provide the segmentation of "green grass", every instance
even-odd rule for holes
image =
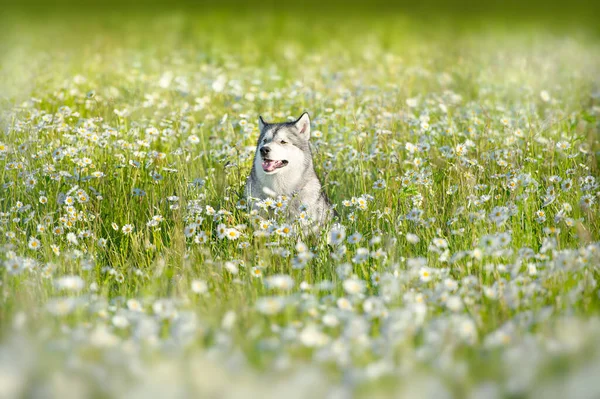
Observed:
[[[598,269],[600,249],[598,134],[600,53],[593,27],[565,25],[554,30],[536,21],[508,27],[496,19],[428,24],[409,14],[352,13],[297,16],[287,14],[180,11],[121,16],[90,10],[88,14],[10,15],[0,45],[0,235],[0,382],[0,396],[33,396],[45,390],[51,396],[233,396],[324,395],[337,391],[366,396],[498,395],[502,397],[573,396],[576,385],[597,396],[594,373],[600,366]],[[319,236],[257,237],[258,217],[238,205],[256,144],[258,114],[273,122],[299,116],[304,110],[311,114],[316,170],[340,217]],[[363,236],[359,243],[328,244],[328,235],[340,228]],[[301,268],[294,268],[299,238],[315,256]],[[76,197],[78,188],[90,199],[68,208],[58,201],[62,194]],[[216,236],[219,223],[238,230],[242,236],[232,241]],[[290,289],[269,287],[268,277],[281,274],[294,283]],[[284,305],[272,315],[261,311],[265,298],[273,296]],[[200,244],[183,233],[194,222],[207,238]],[[509,237],[511,241],[488,249],[485,238]],[[353,294],[345,283],[361,281],[365,291]],[[343,203],[368,196],[366,209]],[[206,293],[195,293],[199,279],[207,284]],[[359,262],[360,248],[369,248],[370,256]],[[163,218],[156,227],[146,225],[157,214]],[[39,239],[39,250],[29,248],[31,238]],[[493,215],[496,211],[507,220],[495,224]],[[128,223],[135,227],[129,235],[121,231]],[[554,187],[554,201],[548,201],[548,189]],[[569,178],[571,189],[560,187]]]

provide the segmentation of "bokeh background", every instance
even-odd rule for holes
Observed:
[[[312,1],[293,2],[265,1],[137,1],[133,0],[83,1],[60,0],[56,1],[2,0],[0,12],[0,57],[3,73],[0,77],[5,99],[16,94],[26,95],[33,75],[49,69],[37,61],[24,59],[30,50],[65,55],[73,65],[97,50],[118,49],[150,49],[157,55],[166,55],[171,51],[200,51],[204,56],[218,58],[226,54],[237,54],[250,62],[266,63],[281,61],[284,53],[294,47],[301,52],[311,49],[376,46],[384,50],[398,50],[404,47],[414,47],[419,40],[436,42],[440,49],[451,48],[454,55],[462,51],[457,43],[463,38],[493,35],[495,41],[512,40],[517,45],[530,45],[548,38],[592,42],[598,40],[600,29],[597,20],[600,10],[599,2],[583,0],[568,1],[406,1]]]

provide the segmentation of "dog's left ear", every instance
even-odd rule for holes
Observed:
[[[298,130],[299,135],[308,139],[310,138],[310,118],[308,113],[304,112],[295,122],[295,126]]]
[[[258,124],[260,132],[262,132],[262,131],[267,124],[263,119],[262,116],[259,115],[259,119]]]

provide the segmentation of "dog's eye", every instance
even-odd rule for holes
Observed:
[[[288,143],[284,140],[282,140],[281,139],[280,144],[286,144]]]

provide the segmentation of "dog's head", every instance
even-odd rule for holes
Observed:
[[[296,170],[300,168],[304,169],[307,163],[311,161],[309,141],[310,135],[310,121],[308,113],[303,113],[296,121],[283,123],[267,123],[259,116],[259,123],[260,135],[257,147],[257,151],[255,160],[257,169],[268,175],[279,173],[292,169]]]

